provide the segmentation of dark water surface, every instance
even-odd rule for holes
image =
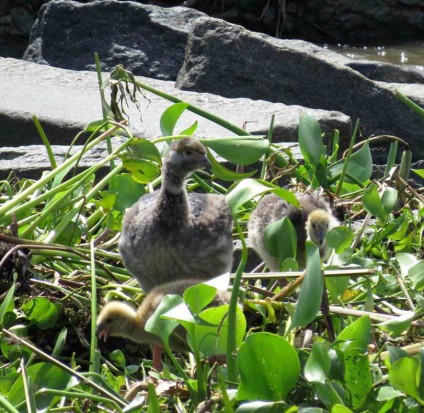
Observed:
[[[324,47],[344,55],[355,60],[361,60],[361,59],[382,61],[397,64],[413,65],[424,71],[424,41],[415,41],[392,46],[373,46],[355,47],[347,45],[325,45]]]

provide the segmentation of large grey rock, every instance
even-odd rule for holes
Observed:
[[[78,132],[82,130],[86,124],[102,116],[96,73],[84,71],[71,71],[8,58],[0,58],[0,82],[2,86],[0,93],[0,146],[11,146],[40,144],[41,140],[32,121],[32,113],[37,116],[45,130],[51,144],[69,144]],[[271,116],[275,114],[274,142],[296,141],[299,115],[305,108],[248,99],[229,99],[205,93],[186,92],[175,89],[173,82],[138,77],[141,82],[195,105],[240,127],[245,126],[246,130],[253,134],[265,134],[269,127]],[[140,97],[140,113],[133,104],[127,110],[134,135],[149,138],[160,136],[160,118],[165,109],[172,103],[151,93],[145,92],[146,98]],[[349,117],[338,112],[308,109],[307,111],[316,117],[324,131],[340,130],[343,136],[349,136],[351,132],[351,123]],[[206,137],[233,136],[229,131],[186,110],[175,129],[180,131],[188,127],[197,120],[200,124],[195,134]],[[106,90],[106,97],[111,92]],[[109,76],[105,73],[104,80]]]
[[[49,1],[41,8],[36,22],[31,32],[30,43],[24,55],[25,60],[75,70],[95,70],[93,52],[98,52],[104,70],[110,70],[120,63],[136,74],[162,79],[175,79],[183,61],[188,31],[193,21],[204,14],[195,10],[181,7],[165,8],[126,1],[96,1],[84,4],[68,0]]]
[[[51,165],[47,155],[46,148],[42,145],[33,145],[29,146],[7,147],[0,147],[0,179],[6,179],[10,173],[14,173],[17,177],[21,178],[38,179],[43,172],[51,170]],[[107,156],[107,150],[104,144],[95,148],[84,155],[79,163],[79,171],[83,169],[97,164]],[[62,163],[67,155],[68,147],[64,146],[52,145],[52,149],[58,166]],[[81,150],[82,146],[78,145],[73,148],[71,154]],[[107,170],[106,166],[103,171]]]
[[[181,89],[212,93],[227,97],[245,97],[327,110],[336,110],[347,114],[354,120],[359,118],[366,134],[392,134],[405,139],[417,148],[414,155],[418,157],[424,157],[423,137],[424,121],[419,119],[394,97],[390,89],[370,80],[346,66],[347,61],[338,57],[334,57],[334,53],[305,42],[288,40],[281,40],[251,32],[239,26],[210,18],[200,18],[195,23],[189,37],[184,64],[179,74],[176,85]]]
[[[417,83],[424,84],[424,71],[411,66],[405,66],[385,62],[369,61],[359,61],[351,61],[345,65],[355,70],[371,80],[386,82],[403,83]]]

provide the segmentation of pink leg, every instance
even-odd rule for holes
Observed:
[[[158,372],[162,371],[162,352],[163,348],[162,345],[155,343],[153,346],[153,368],[155,368]]]

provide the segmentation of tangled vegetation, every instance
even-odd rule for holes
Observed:
[[[48,152],[52,168],[36,181],[11,177],[1,183],[0,209],[1,333],[0,407],[5,412],[139,412],[182,411],[203,412],[419,412],[424,404],[424,377],[422,341],[424,302],[424,263],[423,256],[424,206],[422,189],[408,185],[411,152],[404,142],[392,137],[386,169],[378,179],[372,179],[373,167],[371,147],[378,136],[355,145],[358,123],[348,149],[342,154],[337,130],[328,140],[322,135],[317,121],[308,114],[301,115],[299,131],[300,156],[272,141],[273,121],[266,137],[255,136],[196,107],[138,82],[131,73],[118,66],[101,88],[112,87],[111,105],[102,98],[104,118],[87,126],[83,133],[89,136],[84,146],[57,165],[41,125],[34,119]],[[178,131],[177,122],[186,109],[219,124],[238,136],[199,140],[206,146],[213,171],[193,174],[188,183],[188,189],[225,194],[235,218],[234,238],[239,242],[241,252],[232,281],[232,297],[229,306],[204,309],[217,292],[214,285],[199,284],[187,290],[183,297],[167,296],[146,327],[163,339],[167,353],[162,373],[152,371],[149,349],[121,341],[99,346],[95,332],[97,308],[106,301],[117,298],[137,305],[144,294],[123,267],[116,247],[124,211],[143,194],[159,187],[161,156],[170,141],[195,134],[197,122],[184,131]],[[313,242],[306,245],[307,271],[271,273],[246,268],[250,252],[246,244],[246,223],[260,195],[271,191],[296,204],[293,192],[280,186],[282,181],[299,190],[323,188],[345,225],[332,229],[326,241],[335,250],[329,262],[324,266]],[[131,136],[123,111],[127,99],[135,101],[143,88],[174,103],[161,116],[162,136],[148,140]],[[280,260],[282,271],[296,266],[291,247],[296,242],[286,230],[284,241],[272,230],[267,241]],[[167,342],[172,331],[179,324],[186,328],[192,353],[178,356],[170,352]],[[77,168],[82,156],[105,141],[110,153],[102,162],[80,172]],[[324,284],[327,289],[329,317],[324,317],[320,309]],[[400,167],[395,163],[399,145],[404,147]],[[117,147],[112,146],[113,135],[126,137]],[[230,282],[225,274],[217,283]],[[417,176],[424,177],[424,170],[416,170]]]

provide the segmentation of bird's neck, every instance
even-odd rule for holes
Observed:
[[[185,188],[185,174],[178,170],[172,169],[174,168],[164,166],[164,169],[162,173],[162,185],[157,202],[157,208],[160,218],[169,225],[185,223],[189,217],[189,207],[186,189]]]

